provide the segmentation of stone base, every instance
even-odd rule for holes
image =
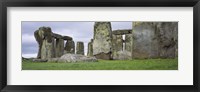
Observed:
[[[100,53],[95,55],[94,56],[98,59],[111,60],[112,60],[112,58],[111,53]]]

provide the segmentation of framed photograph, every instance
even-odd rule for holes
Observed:
[[[1,64],[0,73],[0,87],[2,92],[25,91],[63,91],[116,91],[153,92],[199,92],[199,87],[200,73],[198,53],[199,53],[199,21],[199,15],[200,5],[199,0],[138,0],[117,0],[113,1],[107,0],[96,1],[88,0],[36,0],[29,1],[23,0],[7,0],[0,3],[1,24],[0,59]]]

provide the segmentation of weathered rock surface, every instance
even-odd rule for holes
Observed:
[[[68,53],[75,54],[75,44],[73,40],[68,40],[65,45],[65,52],[66,50],[65,54]]]
[[[62,39],[63,37],[64,36],[54,33],[52,33],[52,37],[54,37],[56,39]]]
[[[117,59],[119,56],[118,52],[121,51],[123,51],[123,40],[122,35],[113,35],[112,38],[112,53],[113,59]]]
[[[94,57],[90,57],[78,54],[65,54],[58,59],[57,60],[56,62],[97,62],[98,60]]]
[[[55,53],[56,57],[59,57],[63,55],[64,53],[64,40],[62,39],[56,39],[56,44],[55,49],[56,55]]]
[[[44,36],[43,38],[43,31],[41,30],[37,30],[34,32],[34,36],[38,44],[38,51],[37,58],[41,58],[41,51],[43,40]]]
[[[72,37],[67,36],[63,36],[62,39],[65,40],[73,40]]]
[[[113,59],[122,60],[128,60],[132,59],[131,54],[131,52],[127,51],[120,51],[116,52],[117,54],[117,56]]]
[[[176,55],[176,47],[178,36],[177,38],[178,27],[178,23],[176,22],[133,22],[133,38],[132,57],[135,58],[174,58]]]
[[[128,53],[126,58],[129,59],[133,58],[132,57],[132,48],[133,38],[132,34],[126,34],[125,37],[124,45],[125,43],[124,47],[125,45],[124,50],[125,51],[123,52]],[[130,54],[129,55],[129,53],[130,53]]]
[[[122,29],[118,30],[113,30],[112,33],[114,35],[118,35],[131,34],[132,33],[132,29]]]
[[[160,53],[160,57],[163,58],[173,58],[177,56],[178,54],[178,46],[177,48],[178,44],[178,22],[161,22],[157,24],[157,28],[159,33],[158,36],[159,34],[159,39]]]
[[[111,23],[109,22],[95,22],[94,29],[94,35],[93,39],[94,37],[93,44],[93,54],[96,58],[101,59],[112,59],[111,55],[112,49],[112,34]]]
[[[42,39],[41,53],[40,57],[41,55],[41,59],[46,59],[54,57],[54,45],[52,36],[52,32],[50,27],[40,27],[38,31],[38,34]]]
[[[84,43],[82,42],[77,42],[76,50],[76,54],[79,54],[84,55]]]
[[[157,36],[158,37],[156,33],[157,33],[156,27],[154,23],[155,22],[133,22],[133,33],[132,31],[133,36],[133,40],[132,57],[135,58],[155,58],[159,56],[159,47],[158,40]]]
[[[93,56],[93,39],[91,39],[91,40],[88,44],[88,49],[87,56]]]
[[[133,38],[132,34],[126,34],[125,37],[125,42],[124,40],[125,46],[125,50],[131,52],[132,52],[132,42]]]

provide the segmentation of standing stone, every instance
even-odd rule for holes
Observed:
[[[94,27],[94,35],[93,39],[94,37],[93,46],[93,54],[96,58],[101,59],[108,59],[108,60],[112,59],[111,52],[112,54],[112,34],[111,23],[109,22],[95,22]]]
[[[160,39],[159,37],[160,52],[160,57],[163,58],[176,58],[174,57],[178,56],[178,22],[159,22],[161,23],[157,23],[157,27],[159,34]]]
[[[41,30],[37,30],[34,32],[34,36],[38,44],[38,51],[37,58],[40,59],[41,57],[41,51],[43,40],[44,36],[43,38],[43,31]]]
[[[88,49],[87,56],[93,56],[93,39],[91,39],[91,40],[88,44]]]
[[[126,55],[126,59],[132,59],[132,54],[131,56],[132,52],[132,44],[133,40],[132,42],[133,38],[132,34],[126,34],[125,37],[125,42],[124,40],[125,45],[124,50],[124,54]]]
[[[54,45],[52,36],[52,32],[50,27],[40,27],[39,30],[39,32],[40,30],[39,35],[41,35],[42,39],[43,38],[41,50],[41,59],[48,59],[53,57],[54,53],[53,48],[54,50],[53,45]]]
[[[52,46],[54,54],[53,52],[52,54],[53,58],[57,57],[56,56],[56,39],[54,37],[52,40],[53,48]]]
[[[132,57],[135,58],[141,58],[139,59],[146,58],[157,58],[159,56],[159,52],[158,35],[156,34],[157,32],[156,27],[154,23],[155,22],[133,22],[133,30],[132,34],[133,38],[132,45]]]
[[[56,53],[56,57],[59,57],[63,55],[64,53],[64,40],[62,39],[56,39],[56,45],[55,49]]]
[[[119,59],[119,54],[118,53],[119,51],[123,51],[123,40],[122,35],[112,35],[112,53],[113,59]]]
[[[174,28],[173,35],[174,33],[173,37],[174,35],[175,47],[175,57],[178,57],[178,22],[175,22],[174,24]]]
[[[126,34],[125,37],[125,42],[124,40],[125,46],[125,50],[129,52],[132,52],[132,41],[133,37],[132,34]]]
[[[77,42],[76,50],[76,54],[79,54],[84,55],[84,43],[82,42]]]
[[[73,40],[67,40],[65,46],[65,50],[66,52],[64,53],[68,53],[75,54],[75,44]]]

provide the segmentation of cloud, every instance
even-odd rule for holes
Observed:
[[[22,54],[22,57],[29,58],[33,58],[37,57],[37,53],[32,53],[34,54]]]
[[[35,39],[34,34],[30,35],[32,34],[22,34],[22,43],[37,43]]]
[[[38,44],[34,43],[22,43],[22,54],[26,54],[37,53],[38,51]]]

